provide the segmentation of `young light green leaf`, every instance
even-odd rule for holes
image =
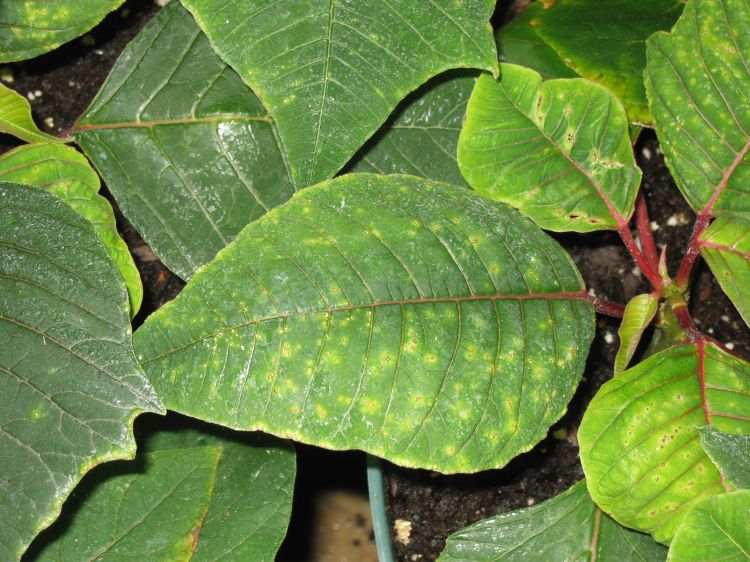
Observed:
[[[587,409],[578,432],[581,459],[592,498],[603,510],[624,525],[650,533],[660,542],[669,542],[691,506],[704,498],[724,491],[722,477],[701,447],[698,428],[707,424],[729,434],[750,433],[750,364],[724,352],[712,343],[680,344],[654,355],[605,384]]]
[[[0,62],[18,61],[34,57],[49,51],[87,32],[102,20],[104,16],[121,5],[124,0],[71,0],[52,2],[41,0],[19,0],[10,2],[0,2]]]
[[[730,215],[750,217],[750,171],[747,154],[750,149],[750,109],[745,101],[750,87],[750,67],[746,59],[750,50],[750,6],[743,0],[691,0],[671,33],[657,33],[647,42],[648,62],[645,77],[650,106],[666,161],[679,188],[694,210],[706,216]]]
[[[495,34],[499,57],[502,62],[523,66],[534,70],[540,74],[544,80],[559,78],[578,78],[578,74],[564,63],[555,50],[550,47],[540,36],[536,29],[538,22],[537,18],[545,11],[541,2],[532,2],[523,12],[509,23],[496,30]]]
[[[750,490],[743,490],[708,498],[691,509],[677,532],[669,550],[668,562],[745,562],[750,559],[750,527],[748,518],[750,513]]]
[[[183,0],[221,57],[232,66],[261,98],[276,122],[297,184],[307,186],[332,177],[376,131],[403,98],[433,76],[452,68],[476,68],[497,73],[497,57],[489,19],[496,3],[491,0],[414,0],[407,2],[363,0]]]
[[[750,219],[735,217],[720,217],[704,232],[700,239],[700,251],[723,290],[731,300],[746,323],[750,326]]]
[[[352,174],[300,191],[291,201],[250,225],[209,265],[201,270],[178,297],[149,318],[136,334],[137,354],[170,409],[235,428],[256,429],[333,449],[359,448],[401,464],[452,472],[466,472],[498,467],[539,441],[564,410],[580,377],[592,335],[592,307],[573,262],[555,242],[507,206],[492,202],[463,188],[407,176]]]
[[[57,144],[35,144],[22,146],[0,155],[0,180],[41,187],[61,198],[90,222],[119,271],[126,285],[129,297],[131,319],[138,311],[142,301],[143,289],[139,273],[127,246],[118,233],[112,207],[106,199],[98,194],[100,186],[99,178],[83,156],[71,147]]]
[[[587,492],[585,481],[581,481],[558,496],[532,507],[498,515],[476,523],[449,536],[438,561],[445,562],[548,562],[554,560],[596,560],[602,562],[658,562],[666,559],[667,549],[657,543],[649,536],[623,527],[598,509]]]
[[[614,363],[614,373],[618,374],[626,368],[636,350],[644,331],[655,317],[658,307],[658,297],[651,294],[642,294],[635,297],[628,302],[618,332],[620,344]]]
[[[490,197],[513,205],[543,228],[551,230],[585,232],[604,229],[615,229],[627,223],[633,211],[641,174],[635,163],[628,133],[628,122],[621,104],[603,87],[582,79],[562,79],[543,82],[540,75],[532,70],[503,63],[499,82],[485,74],[478,80],[469,102],[465,124],[459,139],[458,160],[463,175],[473,188]]]
[[[734,435],[722,432],[712,427],[708,426],[700,429],[701,443],[705,451],[717,467],[727,482],[736,488],[750,489],[750,435]]]
[[[670,29],[680,16],[684,4],[683,0],[560,0],[550,3],[549,9],[537,10],[533,21],[535,32],[556,51],[559,57],[580,76],[598,82],[613,92],[624,105],[631,121],[647,125],[652,123],[643,82],[643,72],[646,65],[646,40],[654,32]]]
[[[0,447],[0,521],[0,560],[17,560],[35,535],[55,519],[65,498],[87,469],[104,461],[131,457],[136,450],[130,429],[135,416],[142,411],[160,411],[161,405],[133,355],[126,289],[121,278],[90,224],[56,196],[35,188],[0,182]]]
[[[384,174],[403,173],[459,185],[466,185],[456,162],[456,154],[459,134],[463,123],[467,103],[477,76],[464,70],[444,74],[432,80],[404,100],[395,113],[381,129],[363,148],[347,167],[347,171]]]
[[[187,280],[197,268],[211,260],[245,225],[289,198],[294,190],[274,126],[257,98],[215,53],[189,13],[177,2],[170,2],[122,53],[97,97],[75,128],[75,137],[101,174],[124,214],[168,268]]]
[[[33,121],[30,105],[26,99],[15,91],[0,83],[0,133],[10,134],[30,143],[39,142],[64,142],[64,140],[41,131]]]
[[[166,418],[151,416],[139,421],[136,433],[140,448],[135,462],[101,466],[84,479],[65,506],[61,518],[33,544],[26,559],[30,561],[61,560],[71,561],[103,559],[125,555],[130,559],[211,561],[222,560],[272,561],[284,536],[290,517],[295,470],[295,457],[292,447],[262,434],[241,434],[173,416]]]

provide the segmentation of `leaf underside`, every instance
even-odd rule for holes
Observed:
[[[685,518],[670,547],[668,561],[673,562],[746,562],[750,557],[750,525],[748,525],[748,513],[750,513],[750,491],[743,490],[709,498],[694,507]]]
[[[131,457],[136,449],[131,433],[132,420],[139,412],[161,410],[160,404],[133,355],[126,290],[118,272],[89,223],[58,198],[37,188],[0,183],[0,521],[0,560],[16,560],[36,534],[56,518],[62,502],[82,475],[94,465],[108,460]]]
[[[647,43],[648,62],[645,77],[650,106],[666,161],[679,188],[694,210],[715,216],[722,215],[750,217],[750,171],[747,154],[750,149],[750,107],[747,103],[747,93],[750,89],[750,6],[743,0],[695,0],[688,3],[682,16],[670,34],[657,33]]]
[[[605,562],[658,562],[666,559],[667,549],[657,543],[649,536],[623,527],[599,510],[591,499],[586,489],[585,481],[581,481],[563,493],[536,506],[498,515],[479,522],[457,532],[448,537],[445,550],[440,554],[440,562],[547,562],[553,560],[595,560]]]
[[[257,98],[215,53],[189,13],[176,2],[171,2],[152,20],[122,54],[90,108],[77,124],[74,136],[103,177],[123,213],[168,268],[187,280],[199,266],[209,262],[245,225],[286,200],[295,192],[273,124]]]
[[[36,125],[32,117],[30,105],[26,99],[18,93],[0,83],[0,133],[7,133],[27,142],[61,142],[61,139],[43,132]]]
[[[650,533],[661,542],[670,541],[690,507],[703,498],[724,492],[722,477],[701,446],[699,428],[708,424],[730,434],[750,433],[750,364],[724,352],[713,344],[698,343],[675,346],[653,356],[624,372],[603,386],[586,411],[578,433],[581,459],[592,498],[602,509],[624,525]]]
[[[0,2],[0,62],[18,61],[34,57],[49,51],[68,41],[87,32],[102,20],[106,14],[120,6],[124,0],[71,0],[52,2],[45,0],[16,0],[9,2]]]
[[[100,186],[99,178],[83,156],[71,147],[57,144],[32,144],[19,147],[0,155],[0,181],[4,181],[40,187],[58,196],[90,222],[125,282],[129,297],[131,318],[139,311],[142,300],[143,290],[140,275],[126,244],[117,231],[114,213],[110,204],[106,199],[98,194]]]
[[[479,78],[468,104],[466,122],[459,138],[458,160],[462,173],[473,188],[492,198],[511,204],[542,227],[549,230],[585,232],[604,229],[614,229],[628,220],[633,211],[641,174],[635,163],[629,137],[627,119],[620,103],[603,87],[582,79],[558,79],[544,82],[536,71],[503,63],[499,82],[485,74]]]
[[[290,202],[248,226],[214,262],[197,274],[178,298],[151,316],[135,335],[137,351],[149,375],[170,409],[235,428],[256,429],[334,449],[359,448],[404,465],[462,473],[500,466],[541,439],[553,421],[560,417],[579,379],[592,334],[592,309],[571,260],[558,245],[511,209],[457,187],[406,176],[378,176],[352,174],[299,192]]]
[[[222,58],[232,66],[261,98],[276,122],[297,184],[303,187],[330,178],[344,165],[379,127],[403,98],[433,76],[453,68],[475,68],[497,72],[496,52],[489,19],[494,7],[491,0],[416,0],[409,2],[364,0],[183,0]]]
[[[154,416],[139,420],[137,428],[139,451],[135,462],[103,465],[86,477],[66,504],[60,519],[32,545],[27,561],[62,560],[70,561],[121,558],[149,560],[189,560],[193,562],[224,560],[272,561],[283,538],[289,521],[295,472],[295,456],[292,447],[262,434],[241,434],[172,416],[166,419]],[[150,422],[151,426],[144,435],[141,429]]]
[[[627,303],[621,324],[618,330],[618,334],[620,341],[620,346],[616,355],[614,365],[614,373],[618,374],[625,369],[632,358],[637,348],[643,334],[655,316],[658,308],[658,298],[652,294],[641,294],[633,298]]]
[[[733,435],[719,431],[710,426],[701,428],[700,435],[702,447],[717,467],[727,482],[735,488],[750,489],[750,434],[742,435]]]

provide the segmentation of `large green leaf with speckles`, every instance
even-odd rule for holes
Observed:
[[[75,490],[58,521],[32,545],[27,561],[64,560],[70,562],[98,559],[189,560],[193,562],[224,560],[271,561],[285,534],[290,515],[295,472],[295,457],[291,446],[263,434],[242,434],[173,416],[166,419],[150,416],[138,422],[137,433],[139,452],[134,462],[104,465],[91,472]]]
[[[470,94],[476,81],[476,74],[465,71],[457,71],[442,75],[431,81],[405,99],[391,118],[361,150],[345,171],[387,174],[402,173],[460,185],[466,185],[456,162],[457,144]]]
[[[497,57],[489,19],[495,4],[492,0],[413,0],[409,2],[365,0],[183,0],[221,57],[233,67],[261,98],[276,122],[288,156],[292,173],[299,186],[310,185],[333,176],[380,126],[403,98],[433,76],[453,68],[477,68],[497,73]]]
[[[670,546],[668,558],[668,562],[745,562],[750,559],[750,490],[743,490],[709,498],[697,505],[689,512]]]
[[[701,444],[708,455],[717,467],[727,483],[736,488],[750,489],[750,434],[734,435],[719,431],[712,427],[708,426],[700,429]]]
[[[31,58],[51,50],[68,41],[85,33],[101,21],[105,15],[122,4],[123,0],[59,0],[52,2],[48,0],[13,0],[0,2],[0,62],[16,61]]]
[[[408,176],[352,174],[301,191],[289,202],[249,225],[211,264],[197,273],[178,297],[151,316],[135,334],[137,352],[153,384],[170,409],[235,428],[256,429],[334,449],[359,448],[401,464],[457,473],[499,467],[540,440],[564,411],[581,374],[592,333],[592,307],[573,262],[555,242],[512,209],[461,188]]]
[[[176,0],[164,8],[123,52],[95,100],[76,126],[74,136],[103,177],[120,208],[166,266],[187,280],[197,268],[211,260],[246,224],[289,198],[295,190],[273,124],[257,98],[215,53],[189,13]]]
[[[646,40],[653,33],[671,28],[680,16],[684,4],[682,0],[558,0],[548,3],[547,9],[536,9],[530,22],[535,32],[547,45],[553,49],[562,61],[579,75],[599,83],[611,90],[622,101],[632,122],[650,124],[651,120],[643,80],[643,72],[646,65]]]
[[[90,221],[112,260],[117,267],[127,287],[130,304],[130,317],[135,316],[141,305],[143,290],[140,276],[127,246],[118,233],[112,207],[106,199],[98,194],[100,187],[99,178],[88,162],[79,152],[68,146],[42,143],[22,146],[0,155],[0,180],[41,187],[61,198],[80,214]]]
[[[730,434],[750,433],[750,364],[709,343],[677,345],[651,357],[619,375],[602,387],[586,411],[578,433],[581,459],[592,498],[607,513],[624,525],[651,533],[661,542],[669,542],[691,506],[704,498],[725,491],[722,477],[701,446],[699,428],[708,425]]]
[[[133,354],[128,309],[128,298],[124,283],[89,222],[55,196],[39,189],[0,182],[0,522],[0,560],[17,560],[35,534],[55,520],[65,497],[84,473],[100,462],[134,456],[135,444],[130,431],[134,417],[141,412],[162,409]]]
[[[649,101],[660,143],[675,181],[693,209],[705,216],[733,215],[750,218],[750,160],[747,155],[750,148],[750,107],[747,103],[747,93],[750,89],[750,7],[745,0],[691,0],[672,32],[656,34],[648,40],[648,63],[645,76]]]
[[[495,199],[511,204],[544,228],[551,230],[585,232],[604,229],[615,229],[627,222],[633,211],[641,174],[635,162],[630,142],[627,117],[622,106],[613,95],[601,86],[582,79],[560,79],[543,81],[536,71],[504,63],[499,81],[485,74],[478,80],[468,105],[465,125],[459,138],[458,161],[463,175],[473,188]]]
[[[702,235],[699,242],[701,254],[711,269],[722,288],[729,297],[747,324],[750,325],[750,219],[735,217],[719,217]]]
[[[586,483],[582,481],[561,494],[536,506],[494,516],[476,523],[449,536],[439,560],[445,562],[546,562],[554,560],[596,560],[600,562],[659,562],[666,558],[667,550],[647,535],[625,528],[603,513],[592,501],[586,489]]]

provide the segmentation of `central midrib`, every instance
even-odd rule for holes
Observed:
[[[78,124],[73,127],[72,132],[85,131],[103,129],[130,128],[147,128],[164,125],[196,124],[197,123],[215,123],[227,121],[239,121],[272,123],[274,121],[268,116],[255,116],[232,114],[224,114],[207,117],[203,117],[197,118],[191,117],[179,119],[171,119],[140,121],[130,121],[103,123],[90,123]]]

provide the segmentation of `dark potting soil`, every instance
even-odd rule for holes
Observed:
[[[617,320],[598,315],[596,335],[583,379],[565,416],[550,431],[549,436],[529,452],[513,460],[506,468],[473,475],[448,476],[385,464],[390,517],[412,523],[408,545],[394,539],[398,561],[433,560],[439,555],[449,534],[477,520],[499,513],[532,505],[560,493],[583,477],[578,458],[576,431],[586,407],[600,385],[612,376],[611,367],[617,347]],[[27,62],[4,65],[13,75],[12,88],[30,98],[35,116],[41,128],[57,135],[70,128],[91,101],[123,48],[156,12],[159,6],[148,0],[129,0],[92,32],[48,54]],[[643,184],[658,244],[667,246],[670,271],[675,272],[691,230],[694,216],[670,178],[653,133],[647,130],[637,144],[636,153],[644,174]],[[621,303],[648,289],[614,233],[596,233],[587,235],[554,235],[573,257],[588,285],[602,298]],[[279,557],[293,561],[305,558],[305,546],[309,541],[306,524],[311,487],[345,481],[348,488],[364,489],[364,457],[359,453],[336,454],[302,446],[298,460],[300,471],[290,532]],[[699,263],[691,306],[697,325],[722,343],[731,344],[738,355],[750,359],[750,332],[703,263]],[[136,327],[154,310],[178,294],[184,283],[164,267],[117,209],[118,225],[131,250],[142,275],[145,291],[143,308],[135,320]],[[10,137],[0,136],[0,153],[19,144]]]

